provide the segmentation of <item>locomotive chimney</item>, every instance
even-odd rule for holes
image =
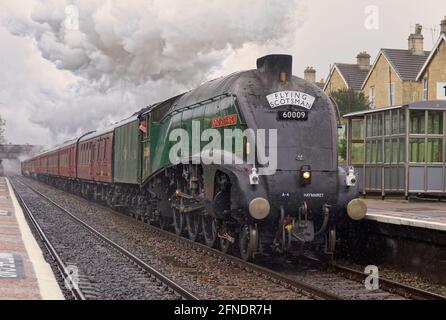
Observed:
[[[262,73],[266,74],[274,80],[279,80],[283,82],[292,77],[292,55],[268,55],[257,59],[257,69]]]

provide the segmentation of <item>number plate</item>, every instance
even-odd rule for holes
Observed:
[[[278,120],[297,120],[304,121],[308,119],[308,111],[279,111],[278,114]]]

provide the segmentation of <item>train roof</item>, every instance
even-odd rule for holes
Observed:
[[[95,138],[114,131],[114,129],[132,122],[138,119],[138,117],[142,110],[135,113],[131,116],[125,119],[99,130],[88,132],[82,135],[71,140],[67,141],[62,144],[55,146],[43,151],[40,153],[26,160],[28,161],[49,154],[74,144],[79,141],[80,142],[87,141],[91,139]]]
[[[114,131],[114,129],[132,122],[138,119],[139,112],[123,120],[117,122],[113,124],[93,132],[89,133],[86,134],[79,139],[79,142],[83,142],[110,133]]]
[[[190,91],[156,104],[144,112],[146,113],[153,112],[155,113],[160,112],[163,116],[163,118],[173,114],[180,109],[194,106],[224,95],[235,95],[238,99],[242,96],[264,96],[268,95],[266,83],[274,83],[278,81],[280,73],[286,73],[286,79],[292,79],[293,87],[300,87],[302,91],[307,92],[315,96],[320,96],[324,94],[319,87],[292,75],[292,57],[288,55],[282,55],[276,54],[262,57],[257,60],[257,69],[253,69],[237,72],[209,81]],[[244,101],[252,101],[248,98]]]
[[[249,70],[247,71],[241,71],[206,82],[197,88],[155,104],[147,108],[142,114],[146,114],[161,109],[165,109],[164,115],[167,115],[186,106],[191,106],[211,99],[220,96],[231,93],[235,82],[242,76],[248,73],[256,70]]]

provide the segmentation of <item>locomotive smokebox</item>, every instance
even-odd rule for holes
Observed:
[[[291,79],[292,75],[292,55],[282,55],[276,54],[274,55],[268,55],[257,59],[257,69],[261,72],[267,74],[269,79],[277,81],[278,80],[284,81],[287,79]]]

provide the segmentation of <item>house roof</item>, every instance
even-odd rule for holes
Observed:
[[[410,80],[416,80],[418,74],[428,57],[431,51],[424,51],[424,55],[414,55],[411,50],[391,49],[382,49],[382,51],[385,56],[399,76],[403,81]]]
[[[360,69],[359,65],[355,64],[335,63],[332,68],[323,89],[325,90],[328,85],[333,74],[335,70],[337,70],[347,87],[356,91],[360,91],[363,83],[368,73],[368,69]]]
[[[437,52],[439,47],[444,40],[446,43],[446,34],[442,34],[437,41],[433,49],[423,65],[417,76],[417,80],[419,81],[430,63]]]
[[[417,81],[417,76],[427,59],[431,51],[424,51],[424,55],[419,55],[413,54],[411,50],[399,49],[388,49],[384,48],[381,49],[372,66],[361,87],[362,90],[373,71],[382,54],[384,57],[395,72],[402,81]]]

